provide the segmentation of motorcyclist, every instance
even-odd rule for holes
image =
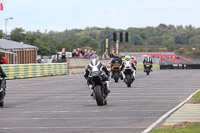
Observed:
[[[116,55],[112,61],[111,62],[111,68],[112,68],[114,63],[118,62],[120,65],[121,67],[122,61],[121,57],[120,59],[119,56]]]
[[[129,61],[130,61],[130,63],[133,69],[136,70],[136,68],[133,61],[132,61],[130,56],[128,55],[126,55],[124,59],[124,60]],[[122,66],[122,70],[123,70],[125,66],[125,62],[123,60]]]
[[[131,56],[131,61],[134,62],[135,70],[136,70],[137,65],[137,61],[134,56]]]
[[[6,90],[6,80],[5,79],[6,75],[3,70],[1,66],[0,67],[0,77],[2,77],[1,83],[0,86],[1,84],[0,89],[0,94],[2,98],[2,100],[3,100],[6,93],[5,94]]]
[[[102,76],[102,82],[106,82],[107,90],[108,93],[110,93],[110,87],[109,89],[110,82],[110,78],[109,80],[110,75],[110,71],[109,70],[106,66],[105,64],[100,62],[98,56],[96,55],[94,55],[90,57],[91,63],[87,65],[85,69],[84,77],[87,81],[87,84],[89,88],[91,95],[92,97],[93,92],[93,88],[91,76],[91,73],[94,65],[93,65],[94,63],[98,65],[97,66],[96,68],[99,70],[97,71],[102,71],[101,78]]]
[[[122,64],[122,69],[121,67],[122,71],[124,71],[125,65],[125,61],[129,61],[130,65],[131,65],[132,69],[136,70],[136,68],[133,61],[132,61],[130,56],[128,55],[127,54],[124,58],[124,60]],[[124,79],[125,77],[125,76],[123,72],[122,73]]]
[[[144,68],[144,72],[146,72],[146,63],[151,63],[150,68],[151,69],[153,63],[153,62],[150,56],[148,56],[144,58],[143,63]],[[152,71],[153,70],[151,70],[151,71]]]
[[[121,67],[122,61],[121,57],[120,59],[118,55],[117,54],[114,58],[113,60],[112,58],[111,65],[111,70],[112,72],[112,68],[115,63],[119,63],[120,68]],[[112,76],[113,76],[113,75],[112,74]]]

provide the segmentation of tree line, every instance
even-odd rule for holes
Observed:
[[[22,28],[16,28],[11,31],[9,38],[14,41],[21,42],[39,47],[38,54],[43,55],[47,55],[46,56],[54,54],[59,51],[61,51],[64,47],[67,51],[71,51],[78,48],[95,50],[100,54],[101,48],[105,43],[105,39],[108,38],[110,39],[110,50],[114,49],[114,42],[112,41],[113,37],[113,32],[119,33],[123,31],[123,33],[128,32],[129,34],[129,42],[120,42],[120,51],[125,52],[130,52],[134,51],[141,52],[154,52],[152,51],[158,52],[160,51],[179,52],[179,53],[198,58],[200,55],[200,28],[196,28],[191,25],[185,26],[178,26],[161,24],[156,27],[149,27],[141,28],[131,27],[125,30],[120,29],[116,29],[108,27],[104,28],[92,27],[88,27],[84,29],[78,29],[64,30],[63,32],[59,32],[51,31],[47,33],[41,33],[39,30],[35,32],[31,31],[26,31]],[[3,33],[4,32],[0,31],[0,37],[3,37]],[[118,34],[117,38],[119,39],[119,34]]]

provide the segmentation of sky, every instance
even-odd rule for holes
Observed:
[[[22,28],[26,31],[35,31],[39,30],[43,33],[51,31],[57,31],[61,32],[67,29],[84,29],[87,27],[96,27],[103,28],[107,27],[125,30],[130,27],[134,27],[143,28],[149,26],[155,27],[162,23],[168,25],[170,24],[175,26],[180,25],[186,26],[187,25],[191,25],[197,28],[200,28],[200,0],[0,0],[0,3],[3,3],[4,10],[0,12],[0,30],[4,30],[2,31],[5,32],[5,23],[7,24],[7,28],[8,34],[15,28]],[[5,19],[12,17],[14,18],[5,22]]]

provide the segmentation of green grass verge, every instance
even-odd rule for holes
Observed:
[[[162,129],[156,129],[150,132],[151,133],[200,133],[200,124],[192,124],[192,125],[182,128],[176,128]]]
[[[200,91],[198,92],[193,96],[192,101],[199,102],[200,102]]]

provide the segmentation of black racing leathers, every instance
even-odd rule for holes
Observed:
[[[101,75],[102,77],[102,82],[107,81],[109,81],[110,71],[109,70],[104,63],[99,62],[97,67],[98,69],[98,71],[102,71],[103,74]],[[92,68],[91,62],[85,69],[84,77],[87,81],[88,87],[91,83],[92,84],[91,76]]]
[[[114,64],[114,63],[118,62],[121,66],[122,62],[122,59],[120,58],[114,58],[111,62],[111,69]]]
[[[150,68],[152,67],[153,62],[151,58],[145,58],[143,61],[143,65],[145,70],[146,68],[146,63],[151,63]]]

